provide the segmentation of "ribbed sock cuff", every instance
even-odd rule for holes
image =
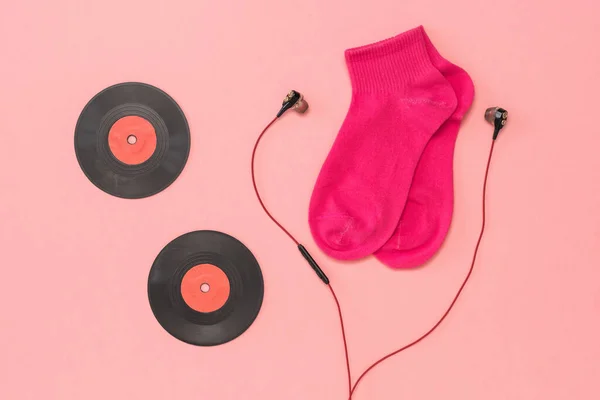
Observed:
[[[345,55],[347,66],[350,74],[353,90],[367,92],[382,92],[401,91],[408,83],[415,82],[435,69],[431,63],[425,45],[423,34],[423,28],[419,26],[394,37],[371,44],[346,50]]]

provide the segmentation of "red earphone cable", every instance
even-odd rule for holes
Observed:
[[[328,286],[334,300],[336,304],[339,316],[345,355],[349,393],[350,399],[352,395],[352,382],[350,366],[348,349],[347,342],[343,320],[342,314],[341,307],[331,283]]]
[[[364,377],[378,365],[395,355],[396,355],[422,341],[437,329],[446,318],[454,306],[472,274],[485,228],[485,203],[487,182],[495,141],[493,139],[490,149],[484,177],[482,196],[482,221],[480,233],[475,247],[471,264],[467,274],[460,287],[449,306],[433,327],[417,339],[407,345],[384,356],[369,366],[359,377],[353,387],[352,385],[348,349],[340,303],[331,284],[327,284],[338,309],[345,354],[349,391],[349,400],[351,400],[353,394],[357,387]],[[252,153],[251,168],[252,180],[255,193],[258,200],[262,208],[272,221],[297,245],[299,245],[299,241],[275,219],[268,210],[263,201],[259,193],[255,178],[254,163],[257,148],[262,138],[266,132],[278,118],[276,117],[265,127],[257,139]]]
[[[251,164],[251,172],[253,185],[256,197],[264,211],[275,224],[298,246],[300,244],[298,240],[274,218],[265,205],[260,195],[256,182],[254,164],[256,152],[260,142],[265,133],[278,118],[276,116],[263,130],[256,140],[252,153]],[[331,284],[327,284],[327,285],[336,304],[339,316],[342,336],[344,347],[346,363],[348,384],[348,392],[351,397],[352,383],[348,350],[342,314],[341,307],[336,294]]]
[[[263,202],[258,190],[255,178],[255,174],[254,163],[256,152],[259,144],[262,138],[266,132],[279,117],[275,117],[263,130],[258,137],[255,143],[252,154],[251,165],[251,169],[252,181],[255,193],[258,200],[260,204],[264,211],[268,216],[296,245],[300,245],[299,244],[298,240],[284,227],[272,216]]]
[[[352,395],[363,378],[378,365],[387,359],[415,345],[430,335],[446,318],[454,306],[472,274],[480,245],[484,233],[485,225],[485,202],[487,182],[490,165],[495,142],[495,140],[491,143],[484,179],[482,194],[482,221],[480,233],[476,244],[471,264],[467,274],[455,296],[447,309],[435,325],[428,331],[417,339],[405,346],[384,356],[369,366],[359,377],[352,388],[349,399],[351,399]]]

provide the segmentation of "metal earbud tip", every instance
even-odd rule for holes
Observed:
[[[494,121],[496,117],[495,115],[497,111],[498,107],[491,107],[487,109],[486,109],[484,117],[486,121],[492,124],[494,124]]]
[[[306,112],[308,110],[309,106],[307,102],[302,98],[299,99],[293,107],[295,111],[302,114]]]

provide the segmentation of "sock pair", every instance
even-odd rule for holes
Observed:
[[[334,258],[345,260],[357,259],[373,254],[386,265],[396,268],[419,266],[433,256],[444,240],[450,225],[453,207],[453,181],[452,172],[454,147],[461,120],[472,103],[474,92],[473,83],[465,71],[441,57],[421,26],[392,38],[373,44],[345,51],[353,91],[350,108],[317,180],[310,203],[309,222],[314,239],[323,251]]]

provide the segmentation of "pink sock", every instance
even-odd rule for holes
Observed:
[[[456,97],[449,83],[432,64],[427,51],[422,29],[416,28],[393,38],[362,47],[347,50],[345,54],[352,85],[352,98],[348,113],[317,179],[310,203],[309,222],[314,239],[324,252],[337,259],[357,259],[373,253],[387,241],[396,228],[406,201],[416,166],[425,146],[433,134],[456,108]]]
[[[465,71],[446,60],[439,54],[423,30],[427,50],[433,64],[449,82],[456,93],[458,104],[453,114],[440,128],[428,143],[417,166],[404,211],[393,235],[383,247],[375,253],[376,257],[388,266],[397,268],[419,266],[431,258],[441,246],[449,229],[453,210],[453,156],[456,139],[463,116],[470,107],[474,96],[473,82]]]

